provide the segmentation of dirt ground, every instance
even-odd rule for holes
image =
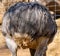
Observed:
[[[21,49],[18,49],[17,56],[30,56],[29,49],[23,49],[25,50]],[[7,48],[1,48],[0,51],[0,56],[11,56],[11,54]]]

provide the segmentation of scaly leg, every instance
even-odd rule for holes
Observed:
[[[49,40],[49,38],[47,38],[40,43],[42,44],[39,44],[37,48],[34,56],[44,56],[45,53],[47,48],[47,44]]]

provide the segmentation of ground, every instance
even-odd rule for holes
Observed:
[[[30,56],[29,49],[23,49],[25,50],[21,49],[18,49],[17,56]],[[0,49],[0,56],[11,56],[11,54],[7,48],[2,48],[4,49]]]

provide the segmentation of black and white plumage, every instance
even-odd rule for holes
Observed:
[[[41,36],[46,36],[50,37],[54,34],[56,33],[56,24],[54,20],[49,12],[49,10],[45,7],[42,5],[35,2],[27,2],[29,3],[23,2],[19,2],[9,8],[5,14],[4,14],[2,26],[2,31],[5,37],[8,48],[13,52],[11,53],[17,52],[15,50],[17,47],[14,41],[15,40],[9,39],[9,36],[12,35],[13,37],[14,33],[25,34],[29,34],[27,35],[32,36],[30,37],[34,39]],[[14,46],[13,48],[12,44],[13,42]]]

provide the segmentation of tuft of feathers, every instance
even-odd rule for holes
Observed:
[[[39,36],[49,36],[49,37],[53,35],[56,31],[56,27],[57,29],[56,24],[54,20],[49,12],[49,11],[46,7],[42,5],[37,3],[38,2],[27,2],[29,3],[25,2],[19,2],[9,8],[5,14],[3,18],[2,29],[3,34],[5,35],[10,34],[10,35],[14,35],[14,33],[27,34],[31,36],[31,38],[35,38],[34,39]]]

